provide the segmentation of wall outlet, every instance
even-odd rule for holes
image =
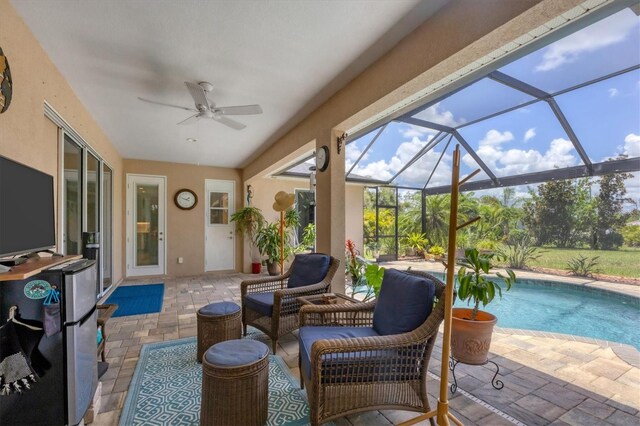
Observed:
[[[183,264],[184,260],[183,257],[178,257],[177,262],[179,264]]]

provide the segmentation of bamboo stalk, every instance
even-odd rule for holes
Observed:
[[[284,273],[284,246],[285,242],[284,231],[284,211],[280,211],[280,226],[279,230],[280,236],[280,274],[283,275]],[[284,285],[284,281],[281,282],[281,286],[283,289]]]

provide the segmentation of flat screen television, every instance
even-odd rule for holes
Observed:
[[[0,258],[8,256],[49,249],[55,246],[54,191],[54,184],[52,176],[4,157],[0,156]]]

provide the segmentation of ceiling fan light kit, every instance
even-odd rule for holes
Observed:
[[[208,82],[201,82],[197,84],[189,82],[184,82],[194,102],[194,108],[185,107],[146,99],[141,97],[137,98],[142,101],[153,104],[185,110],[196,113],[176,124],[181,125],[191,124],[203,118],[213,120],[222,124],[235,130],[241,130],[247,126],[225,116],[230,115],[251,115],[262,114],[263,111],[259,104],[237,106],[217,107],[215,103],[208,98],[207,94],[213,92],[214,86]]]

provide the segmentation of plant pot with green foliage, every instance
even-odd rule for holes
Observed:
[[[480,302],[485,308],[497,295],[502,298],[502,288],[490,274],[495,265],[493,263],[496,253],[480,254],[476,248],[465,250],[464,256],[457,261],[460,268],[457,275],[457,295],[459,299],[473,305],[473,308],[452,308],[452,333],[451,346],[452,356],[457,360],[467,364],[478,365],[487,363],[493,329],[498,319],[491,313],[480,310]],[[507,277],[499,273],[494,274],[504,281],[507,292],[517,278],[511,269],[506,269]]]
[[[405,241],[409,248],[411,254],[409,255],[413,256],[417,255],[421,257],[424,256],[425,250],[428,243],[428,240],[425,233],[414,232],[407,236]]]
[[[279,275],[281,271],[279,266],[280,258],[280,244],[279,225],[276,221],[265,225],[258,232],[256,236],[256,245],[263,256],[266,257],[266,264],[269,275]]]
[[[429,249],[427,253],[425,253],[425,259],[428,260],[440,261],[444,259],[445,251],[446,250],[442,247],[437,245],[435,245],[430,248]]]
[[[249,248],[252,265],[252,273],[260,273],[261,269],[261,261],[260,254],[257,249],[256,242],[256,238],[258,233],[265,223],[265,219],[260,209],[255,207],[248,206],[239,210],[231,216],[231,221],[236,223],[236,231],[249,240]]]

